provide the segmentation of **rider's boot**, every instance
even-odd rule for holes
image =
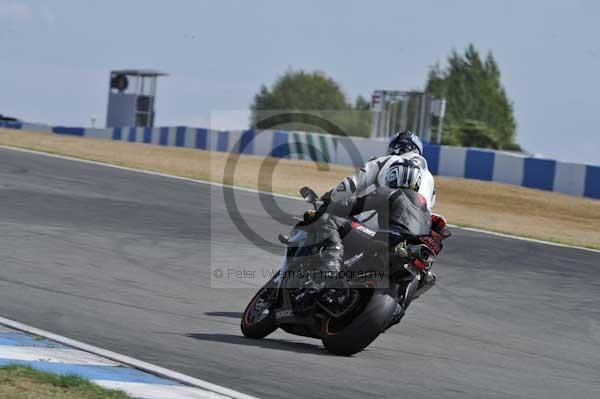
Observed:
[[[430,272],[426,272],[428,273],[422,277],[420,281],[417,289],[412,299],[413,300],[418,298],[419,297],[434,286],[435,286],[437,278],[436,275]]]
[[[411,301],[416,299],[434,286],[436,282],[436,278],[435,274],[429,272],[420,279],[419,285],[412,298]],[[405,310],[400,303],[397,303],[396,308],[388,326],[387,325],[386,330],[394,325],[399,323],[405,314]],[[404,305],[408,306],[409,302]]]
[[[396,308],[388,326],[387,325],[386,330],[393,326],[394,325],[399,323],[403,317],[405,313],[405,309],[402,307],[400,303],[396,303]]]

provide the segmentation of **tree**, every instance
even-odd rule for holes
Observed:
[[[272,128],[287,130],[306,130],[323,132],[327,130],[322,126],[315,125],[314,118],[304,115],[296,115],[292,118],[284,113],[272,112],[275,111],[308,111],[309,115],[318,116],[331,122],[340,129],[326,132],[336,134],[345,134],[366,136],[369,132],[368,117],[368,102],[360,96],[356,99],[356,107],[349,103],[339,84],[323,73],[318,71],[312,72],[289,70],[277,79],[271,89],[263,84],[250,107],[251,111],[251,123],[259,129]]]
[[[496,136],[496,132],[483,122],[474,120],[466,120],[459,124],[453,123],[447,124],[444,130],[444,134],[442,137],[442,144],[457,146],[463,146],[484,148],[499,149],[500,147]]]
[[[512,102],[508,98],[505,90],[501,83],[501,76],[499,68],[493,55],[490,51],[483,62],[476,48],[471,43],[462,55],[453,50],[447,61],[449,65],[443,70],[438,63],[430,70],[426,87],[427,91],[437,96],[445,96],[447,103],[444,133],[453,136],[446,141],[461,139],[460,145],[467,146],[474,140],[483,146],[490,148],[515,149],[519,148],[515,141],[516,123],[514,118]],[[479,138],[486,137],[493,140],[475,140],[473,135],[475,130],[480,132]],[[461,129],[472,133],[457,134]]]

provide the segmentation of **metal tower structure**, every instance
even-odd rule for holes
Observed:
[[[426,142],[441,143],[441,135],[446,102],[444,98],[437,98],[429,93],[412,91],[384,90],[377,90],[372,93],[371,106],[372,118],[370,138],[386,138],[398,131],[410,130],[421,137]],[[434,125],[436,129],[435,139],[431,136]]]
[[[156,82],[158,77],[163,76],[167,76],[167,74],[155,70],[143,69],[127,69],[125,70],[116,70],[110,72],[109,90],[107,116],[106,123],[107,127],[152,127],[154,123],[155,112],[154,108],[156,93]]]

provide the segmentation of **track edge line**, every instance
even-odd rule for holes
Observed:
[[[190,376],[149,363],[124,355],[104,349],[79,341],[53,333],[9,319],[0,316],[0,324],[11,328],[31,334],[44,337],[74,348],[121,363],[127,366],[134,368],[162,377],[173,380],[192,387],[198,388],[234,399],[258,399],[258,398]]]
[[[250,188],[229,185],[205,180],[186,177],[160,172],[149,170],[134,168],[97,161],[57,154],[18,147],[4,145],[0,145],[0,148],[28,153],[61,159],[80,162],[133,172],[146,174],[185,181],[201,184],[227,188],[259,194],[268,194],[279,197],[289,199],[300,201],[305,201],[301,198],[289,195],[271,192],[267,192]],[[537,243],[547,245],[580,250],[596,253],[600,253],[600,250],[591,248],[548,241],[487,230],[470,227],[464,227],[448,224],[452,227],[467,231],[482,233],[512,239]]]

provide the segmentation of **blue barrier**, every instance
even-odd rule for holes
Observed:
[[[185,145],[185,136],[186,128],[181,126],[176,128],[175,146],[182,147],[186,146]]]
[[[239,153],[246,154],[254,154],[254,142],[255,134],[254,130],[250,129],[242,132],[241,136],[240,141]]]
[[[136,142],[136,128],[134,127],[130,127],[128,136],[127,141],[132,142]]]
[[[425,144],[424,147],[424,154],[423,154],[427,161],[428,167],[432,174],[437,175],[439,170],[439,163],[441,146],[434,144]]]
[[[112,137],[114,141],[115,140],[121,140],[122,138],[122,128],[118,127],[117,127],[115,128],[114,128]]]
[[[59,134],[67,135],[82,136],[83,136],[85,132],[85,128],[75,127],[68,127],[58,126],[52,128],[52,132]]]
[[[22,129],[22,123],[18,121],[0,121],[0,127],[8,128],[13,129]]]
[[[149,127],[145,127],[147,128],[144,128],[143,137],[143,142],[146,143],[151,143],[152,141],[153,129]]]
[[[208,149],[207,143],[207,139],[208,133],[207,129],[199,128],[200,129],[196,129],[196,135],[195,148],[202,149],[204,150]]]
[[[556,165],[556,161],[547,159],[525,158],[524,163],[524,172],[522,186],[551,191],[553,190]]]
[[[584,196],[593,198],[600,199],[600,166],[586,165],[586,172],[585,185]]]
[[[273,144],[272,149],[269,155],[275,157],[284,158],[290,156],[289,137],[289,133],[282,131],[275,131],[273,134]]]
[[[159,135],[159,145],[167,146],[168,144],[169,128],[167,127],[162,127],[164,128],[160,128]]]
[[[434,175],[462,177],[472,179],[503,182],[538,189],[554,191],[600,199],[600,165],[581,165],[523,156],[514,154],[474,148],[462,149],[434,144],[425,144],[424,149],[424,156],[427,160],[429,169]],[[244,154],[267,155],[280,158],[312,159],[316,161],[331,162],[335,160],[350,166],[353,161],[343,145],[337,145],[338,138],[326,135],[298,132],[245,130],[240,132],[216,131],[203,128],[189,128],[180,126],[175,128],[124,128],[92,129],[88,131],[87,135],[98,138],[109,138],[134,142],[154,143],[165,146],[191,147],[211,151],[235,151]],[[86,136],[86,128],[59,126],[53,127],[10,121],[0,121],[0,127],[51,132],[58,134],[78,136]],[[372,156],[385,153],[385,141],[360,138],[351,138],[365,162]],[[239,142],[231,142],[239,137]]]
[[[494,152],[490,151],[468,148],[465,163],[465,177],[467,178],[491,181],[493,177],[495,154]]]

